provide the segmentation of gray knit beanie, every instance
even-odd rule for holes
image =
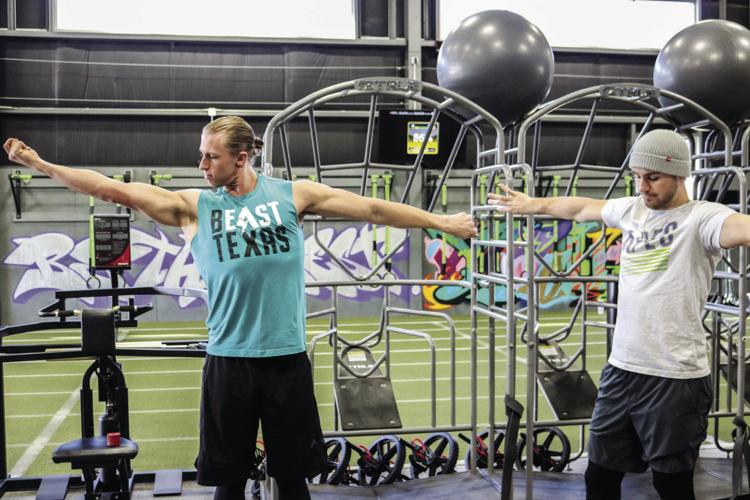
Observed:
[[[683,177],[689,177],[691,170],[691,159],[689,149],[685,140],[681,135],[674,131],[662,129],[657,129],[644,134],[632,147],[628,165],[631,169],[635,168]]]

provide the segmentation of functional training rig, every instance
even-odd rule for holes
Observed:
[[[317,344],[325,339],[333,349],[334,430],[326,435],[345,436],[386,434],[396,427],[404,434],[469,431],[475,464],[477,449],[477,328],[473,322],[471,334],[471,415],[469,425],[457,423],[456,416],[455,324],[447,313],[392,306],[392,289],[404,286],[444,286],[445,280],[408,279],[395,276],[388,267],[389,260],[407,242],[408,230],[396,243],[378,249],[366,269],[354,273],[345,257],[332,250],[321,238],[322,226],[348,220],[315,216],[307,218],[320,251],[326,254],[346,276],[346,280],[308,283],[307,287],[330,289],[331,307],[308,314],[308,318],[329,317],[329,329],[310,341],[309,354],[314,363]],[[464,141],[469,141],[475,164],[500,165],[504,148],[504,131],[498,120],[470,101],[451,91],[428,83],[398,78],[384,77],[361,79],[338,84],[313,93],[291,105],[271,119],[264,135],[264,144],[271,145],[278,139],[281,149],[283,166],[273,166],[272,147],[264,148],[261,160],[262,174],[270,176],[278,168],[288,180],[298,178],[298,169],[293,163],[289,148],[290,125],[306,118],[311,143],[315,182],[332,184],[345,177],[359,180],[355,190],[365,197],[371,189],[370,176],[386,173],[393,176],[391,187],[395,200],[405,203],[414,202],[411,190],[417,175],[421,174],[427,141],[423,141],[411,166],[373,161],[377,115],[380,109],[413,109],[418,107],[430,113],[424,135],[429,138],[439,118],[454,120],[460,126],[454,144],[448,145],[451,152],[432,190],[433,198],[424,201],[426,209],[432,211],[443,193],[443,186],[451,179],[461,179],[454,166]],[[430,376],[431,416],[428,426],[403,428],[391,382],[390,342],[393,335],[403,335],[425,339],[431,354]],[[368,120],[362,161],[339,164],[325,164],[321,153],[316,113],[325,112],[326,107],[344,101],[368,106]],[[353,341],[340,334],[338,322],[338,294],[341,287],[382,287],[383,297],[379,329],[362,338]],[[436,407],[436,351],[434,341],[428,333],[394,326],[390,322],[395,315],[406,315],[445,323],[451,334],[450,377],[451,410],[448,423],[438,422]],[[468,272],[463,280],[451,281],[451,285],[468,290],[475,305],[478,280],[469,280]],[[507,397],[506,411],[517,425],[522,411],[511,390]],[[493,392],[489,399],[490,410],[489,421],[494,421],[495,404]],[[506,440],[507,453],[514,454],[515,440]],[[489,454],[494,453],[494,440],[489,440]],[[373,348],[383,349],[382,355],[375,356]],[[494,377],[491,366],[490,379],[492,385]]]
[[[573,461],[584,453],[584,426],[590,422],[596,392],[587,368],[587,333],[597,329],[606,331],[608,355],[616,317],[617,277],[592,264],[595,252],[605,252],[607,244],[606,226],[588,232],[600,234],[588,248],[579,242],[570,266],[563,268],[542,251],[549,243],[538,237],[538,224],[553,224],[556,233],[558,221],[545,217],[518,217],[518,222],[506,220],[506,235],[493,233],[491,223],[487,240],[474,242],[488,249],[489,276],[480,277],[488,282],[512,288],[514,272],[508,267],[490,268],[496,260],[492,255],[493,248],[507,248],[507,263],[513,262],[511,248],[524,252],[525,268],[514,280],[525,287],[527,307],[513,311],[511,299],[506,308],[489,307],[497,319],[505,323],[510,361],[515,359],[516,332],[520,331],[527,355],[525,433],[539,441],[538,426],[580,426],[580,449],[572,455]],[[495,170],[504,176],[500,182],[516,187],[523,186],[533,196],[575,195],[579,179],[584,175],[593,175],[606,184],[605,199],[632,193],[627,177],[629,152],[619,166],[587,165],[583,160],[604,103],[643,117],[642,127],[631,126],[631,145],[655,125],[673,127],[690,141],[694,164],[699,168],[693,172],[693,198],[727,203],[730,187],[738,192],[738,202],[732,207],[747,214],[746,168],[735,167],[731,161],[742,154],[731,146],[741,143],[743,152],[747,150],[749,132],[732,131],[714,115],[695,103],[679,95],[642,84],[623,83],[601,85],[580,90],[547,103],[529,115],[514,131],[514,147],[507,149],[505,158],[511,166]],[[728,270],[715,273],[716,291],[709,299],[705,314],[716,314],[715,327],[706,332],[710,336],[716,399],[712,413],[717,448],[730,452],[718,440],[718,418],[733,416],[736,428],[730,488],[735,496],[742,490],[742,458],[748,456],[747,432],[742,402],[733,407],[731,391],[727,391],[725,409],[720,409],[718,372],[728,372],[741,394],[745,391],[745,367],[733,365],[725,360],[746,359],[744,342],[747,299],[745,284],[747,269],[746,249],[742,247],[725,260]],[[585,106],[588,101],[590,107],[578,150],[570,164],[539,165],[538,152],[544,140],[541,123],[560,109]],[[539,320],[540,290],[549,284],[577,284],[581,293],[565,326],[550,333],[541,334],[543,322]],[[686,108],[702,118],[694,123],[682,124],[672,120],[672,113]],[[572,353],[565,353],[559,345],[575,330],[580,332],[580,346]],[[540,420],[538,408],[541,391],[554,414],[555,420]],[[479,217],[495,220],[493,207],[483,206],[471,208]],[[727,281],[735,285],[739,295],[728,305],[724,299]],[[532,497],[534,474],[526,468],[526,498]],[[606,310],[606,321],[591,320],[589,312],[593,308]],[[591,300],[590,290],[597,285],[607,300]],[[515,381],[515,363],[509,363],[507,377]],[[663,107],[658,100],[659,96],[672,99],[673,105]],[[737,316],[737,322],[728,323],[721,315]],[[543,437],[545,443],[556,438],[550,433]],[[712,464],[702,465],[696,469],[709,471]],[[532,460],[527,446],[525,460]],[[742,164],[748,164],[746,152]]]
[[[377,113],[379,109],[421,107],[432,112],[424,135],[429,136],[439,116],[459,122],[461,128],[442,172],[426,175],[424,208],[433,212],[442,196],[444,185],[458,178],[469,184],[469,209],[480,225],[480,236],[471,241],[471,256],[466,275],[450,284],[469,290],[471,318],[470,421],[468,426],[456,421],[455,354],[452,342],[449,380],[451,415],[447,425],[437,421],[435,347],[427,333],[391,326],[394,313],[445,320],[455,340],[455,326],[448,314],[392,306],[392,286],[444,286],[446,281],[397,278],[385,265],[406,240],[376,250],[366,269],[353,270],[350,262],[334,251],[320,235],[322,226],[346,220],[317,217],[309,218],[319,250],[339,267],[346,280],[308,283],[308,287],[331,290],[331,306],[308,314],[308,318],[329,317],[329,330],[313,338],[308,351],[314,363],[318,342],[326,340],[332,348],[335,409],[332,437],[386,434],[401,425],[391,382],[390,341],[392,334],[424,337],[432,352],[430,387],[432,416],[429,426],[400,428],[400,434],[471,431],[468,465],[471,471],[486,463],[483,473],[505,498],[512,497],[512,463],[525,474],[525,497],[533,498],[534,482],[543,487],[545,475],[584,455],[586,426],[590,421],[597,389],[587,368],[587,333],[597,330],[605,332],[609,351],[616,318],[617,277],[594,265],[595,253],[607,250],[607,227],[600,226],[594,243],[573,242],[575,257],[565,269],[558,260],[544,258],[545,242],[536,238],[537,225],[552,224],[555,246],[560,222],[545,217],[504,215],[487,203],[487,194],[504,184],[533,196],[576,195],[579,181],[585,174],[606,183],[605,198],[634,194],[628,174],[628,154],[619,166],[590,165],[583,162],[596,124],[607,120],[601,117],[603,102],[633,115],[630,144],[654,126],[670,126],[690,139],[696,170],[693,197],[723,202],[734,185],[740,196],[735,208],[747,214],[746,172],[750,150],[750,128],[736,134],[703,107],[675,93],[636,83],[605,84],[577,91],[540,106],[514,127],[504,128],[496,119],[451,91],[422,82],[386,77],[344,82],[310,94],[274,117],[265,132],[264,143],[281,145],[283,177],[297,179],[288,138],[307,122],[316,181],[334,185],[343,177],[360,180],[354,189],[362,195],[368,195],[368,174],[393,172],[392,190],[400,202],[416,203],[409,190],[422,166],[425,143],[410,166],[373,162]],[[714,314],[715,327],[711,331],[714,375],[723,370],[740,393],[745,394],[745,362],[745,337],[747,256],[742,247],[716,276],[720,290],[706,305],[706,314]],[[369,107],[362,161],[329,165],[322,160],[316,115],[341,101]],[[539,152],[544,136],[542,124],[571,104],[591,103],[578,150],[569,164],[540,165]],[[364,285],[383,288],[380,328],[354,341],[340,334],[338,296],[340,288]],[[539,318],[541,287],[559,284],[577,285],[580,294],[565,325],[548,334]],[[731,480],[732,491],[742,491],[743,458],[748,448],[743,404],[733,401],[729,390],[723,410],[719,406],[718,377],[714,377],[717,397],[711,414],[718,430],[718,418],[734,415],[736,428]],[[518,346],[526,347],[525,421],[521,423],[524,408],[516,401]],[[500,331],[505,333],[504,349],[507,359],[504,390],[497,391],[495,365]],[[454,167],[463,141],[470,147],[473,169],[463,179]],[[487,393],[480,396],[477,385],[478,353],[485,353],[489,367]],[[572,451],[557,426],[579,427],[580,448]],[[671,114],[686,107],[703,119],[694,123],[680,125]],[[265,175],[273,175],[272,147],[264,150],[260,166]],[[477,403],[487,397],[486,432],[479,428]],[[549,404],[555,419],[540,419],[539,393]],[[561,344],[580,331],[579,347],[567,354]],[[498,420],[496,410],[498,393],[504,393],[505,423]],[[605,321],[590,317],[592,308],[606,311]],[[523,271],[512,271],[516,257],[523,260]],[[590,298],[593,289],[605,290],[597,301]],[[659,96],[671,99],[674,104],[661,106]],[[743,167],[734,166],[732,160],[741,155]],[[565,475],[572,481],[582,482],[581,476]],[[501,478],[493,473],[502,464]],[[534,446],[526,445],[530,435]]]

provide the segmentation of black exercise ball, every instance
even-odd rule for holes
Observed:
[[[439,51],[437,65],[437,77],[440,85],[473,101],[497,117],[503,126],[517,121],[544,101],[550,90],[554,74],[554,58],[550,45],[542,32],[525,18],[512,12],[501,10],[488,10],[469,16],[447,35]]]
[[[675,34],[660,51],[655,64],[653,78],[656,87],[674,92],[694,101],[709,110],[727,124],[732,124],[747,117],[750,113],[750,30],[737,23],[721,20],[705,20],[688,27]],[[693,122],[699,118],[696,113],[678,112],[672,115],[683,123]],[[666,106],[675,103],[671,99],[660,98],[661,104]]]

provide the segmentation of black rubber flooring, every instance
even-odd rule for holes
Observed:
[[[490,476],[483,474],[466,472],[369,488],[349,486],[314,485],[310,487],[312,500],[354,499],[431,500],[453,499],[466,500],[500,498],[501,470]],[[697,500],[717,500],[731,497],[731,460],[719,458],[700,458],[696,468],[695,479],[695,491]],[[533,480],[533,498],[541,500],[580,500],[585,498],[585,488],[583,474],[569,473],[535,473]],[[660,500],[653,487],[651,474],[648,472],[643,474],[627,475],[623,482],[622,499]],[[524,472],[514,472],[514,499],[526,499],[526,477]],[[750,491],[746,480],[744,484],[744,493]]]
[[[414,500],[483,500],[500,498],[501,470],[489,476],[485,474],[464,472],[388,485],[373,487],[310,485],[312,500],[357,499]],[[700,458],[696,469],[695,480],[696,496],[698,500],[717,500],[731,497],[731,461],[723,458]],[[583,473],[535,473],[533,477],[534,500],[582,500],[585,496]],[[651,483],[651,473],[627,475],[623,483],[622,499],[659,500]],[[193,481],[184,481],[181,496],[168,498],[188,498],[192,500],[208,500],[213,498],[213,488],[197,486]],[[526,499],[525,472],[514,472],[514,500]],[[133,500],[153,498],[153,484],[139,483],[134,491]],[[36,498],[36,491],[11,491],[3,495],[2,499],[29,500]],[[80,500],[83,496],[81,490],[73,490],[67,495],[69,500]],[[748,483],[745,475],[743,500],[750,498]],[[575,470],[583,470],[586,464],[579,464]],[[250,485],[245,498],[250,498]]]

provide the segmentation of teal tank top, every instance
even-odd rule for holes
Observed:
[[[201,192],[198,202],[198,230],[192,241],[191,254],[207,287],[208,297],[208,340],[207,353],[212,355],[238,357],[267,357],[299,353],[305,350],[304,236],[293,201],[291,182],[259,175],[256,188],[246,195],[237,197],[230,195],[223,189]]]

